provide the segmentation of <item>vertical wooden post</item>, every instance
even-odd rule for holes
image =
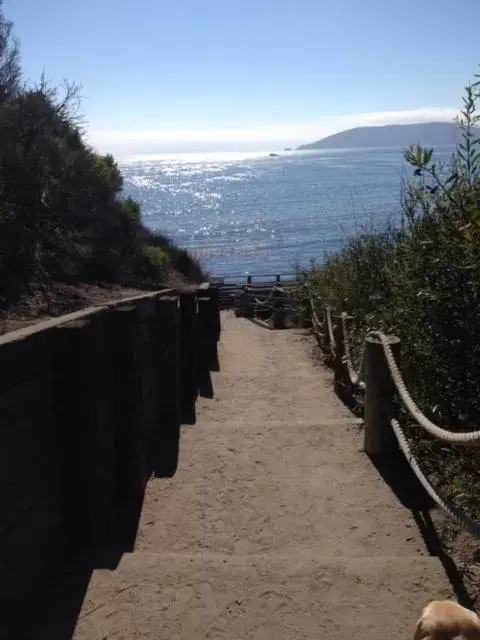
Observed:
[[[180,357],[179,340],[180,318],[180,301],[178,296],[170,296],[157,299],[157,326],[159,334],[158,346],[159,384],[158,392],[160,397],[160,421],[161,429],[176,429],[180,424]]]
[[[366,341],[365,364],[365,382],[366,388],[365,392],[364,437],[364,449],[367,454],[372,455],[386,453],[397,448],[396,439],[390,424],[393,413],[393,404],[395,393],[395,388],[385,356],[383,346],[378,338],[371,336],[367,336]],[[395,358],[398,362],[400,351],[400,339],[394,336],[389,336],[389,343]]]
[[[69,530],[78,543],[97,545],[103,542],[113,521],[115,476],[116,471],[112,411],[112,385],[109,353],[106,347],[105,314],[100,312],[85,319],[57,327],[53,335],[53,350],[54,410],[56,415],[58,439],[63,463],[62,484]]]
[[[284,329],[286,326],[286,312],[283,307],[284,301],[284,297],[279,289],[274,288],[272,296],[273,310],[272,316],[273,326],[276,329]]]
[[[112,359],[115,395],[115,445],[118,469],[116,491],[118,504],[121,510],[124,505],[124,500],[137,497],[144,484],[139,463],[140,453],[138,449],[138,441],[137,434],[140,428],[140,413],[142,398],[141,380],[137,355],[137,311],[135,305],[129,305],[124,307],[116,308],[109,312],[107,321],[109,344]]]
[[[221,321],[219,301],[219,292],[217,287],[210,287],[210,294],[211,308],[213,338],[215,343],[212,347],[212,351],[210,365],[210,371],[219,371],[220,367],[218,353],[218,343],[220,339],[221,331]]]
[[[114,514],[116,466],[113,403],[113,386],[110,354],[106,339],[107,313],[98,313],[91,316],[83,332],[84,338],[85,383],[88,391],[87,396],[90,406],[90,414],[88,422],[84,427],[87,444],[86,473],[87,500],[89,507],[92,539],[94,544],[100,544],[107,536]]]
[[[273,327],[276,329],[286,329],[286,316],[287,318],[286,310],[280,307],[274,309],[273,314]]]
[[[250,301],[250,295],[246,287],[242,292],[240,300],[241,310],[241,316],[249,318],[253,316],[253,306]]]
[[[181,397],[181,424],[193,425],[196,421],[195,403],[198,389],[196,375],[196,326],[197,300],[195,296],[191,294],[181,294],[180,299],[180,373],[181,387],[180,391]]]
[[[83,367],[83,350],[82,331],[87,321],[78,321],[56,327],[53,333],[52,344],[52,398],[61,466],[61,486],[63,509],[68,537],[75,545],[88,546],[91,542],[88,505],[85,494],[86,476],[84,460],[85,456],[85,436],[88,419],[85,379]]]
[[[210,298],[206,297],[198,297],[197,332],[196,338],[197,356],[197,370],[200,376],[210,371],[209,363],[210,363],[214,335],[212,329],[210,317]]]
[[[335,324],[333,329],[335,344],[334,377],[334,389],[336,394],[343,395],[349,392],[350,382],[348,376],[348,371],[346,370],[345,357],[345,339],[341,317],[338,315],[335,316]]]
[[[249,286],[252,282],[252,275],[250,274],[248,275],[247,276],[247,283]]]
[[[219,304],[219,289],[216,287],[210,287],[210,298],[212,303],[213,309],[212,313],[213,315],[212,321],[214,325],[215,338],[218,343],[221,333],[220,305]]]
[[[156,356],[158,369],[158,394],[160,405],[159,423],[149,451],[149,461],[156,477],[173,477],[178,467],[178,463],[180,432],[180,382],[179,339],[180,301],[177,296],[170,296],[157,298],[156,321],[158,335]]]
[[[325,307],[324,314],[323,330],[322,348],[325,354],[329,354],[330,350],[330,335],[328,327],[329,327],[328,321],[329,309],[328,307]]]
[[[159,417],[160,401],[158,393],[158,370],[157,347],[158,332],[155,315],[156,311],[156,300],[152,297],[143,308],[137,306],[137,318],[138,322],[136,330],[136,353],[140,382],[139,418],[138,427],[134,435],[136,450],[138,454],[137,461],[139,478],[143,478],[143,485],[147,483],[152,471],[149,459],[149,450],[159,423]]]
[[[197,377],[199,396],[204,397],[213,398],[213,386],[210,372],[212,363],[215,364],[214,360],[217,354],[217,343],[214,322],[212,302],[210,297],[198,297],[198,303],[197,326],[196,336],[197,358]]]

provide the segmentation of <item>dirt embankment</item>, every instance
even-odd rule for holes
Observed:
[[[60,282],[53,281],[39,286],[33,287],[26,293],[15,301],[3,301],[0,297],[0,335],[51,317],[55,317],[85,308],[104,304],[111,301],[142,294],[152,289],[144,289],[105,284],[100,285],[86,284],[70,285]],[[185,277],[176,271],[171,270],[167,275],[162,283],[158,283],[157,289],[173,288],[180,291],[187,290],[193,286]]]

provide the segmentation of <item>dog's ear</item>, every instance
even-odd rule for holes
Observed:
[[[422,616],[417,623],[413,640],[431,640],[432,637],[431,632],[431,625],[427,622],[424,621]]]

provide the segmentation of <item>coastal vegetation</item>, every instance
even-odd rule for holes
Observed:
[[[355,345],[357,364],[366,331],[377,329],[400,337],[402,348],[401,367],[410,392],[425,414],[439,424],[456,431],[480,429],[480,236],[480,144],[476,127],[480,119],[477,106],[480,96],[478,76],[466,87],[462,110],[457,123],[461,139],[449,162],[442,164],[436,160],[434,150],[414,145],[403,153],[413,172],[413,177],[404,183],[400,222],[390,222],[382,229],[365,229],[348,240],[341,251],[327,255],[323,263],[302,271],[302,298],[308,315],[307,300],[312,297],[320,312],[326,303],[355,317],[351,338]],[[480,506],[478,453],[476,448],[447,446],[427,436],[422,429],[413,427],[405,414],[404,422],[418,458],[431,480],[479,522]]]
[[[67,83],[60,89],[52,88],[43,76],[36,84],[25,81],[22,73],[19,46],[13,35],[13,25],[6,17],[0,0],[0,134],[2,141],[0,153],[0,304],[5,311],[23,297],[39,291],[47,291],[60,282],[67,292],[80,285],[115,285],[132,288],[154,288],[174,277],[184,281],[201,281],[204,275],[198,262],[163,235],[152,233],[142,224],[139,204],[122,192],[123,180],[118,165],[112,156],[98,154],[87,144],[81,107],[79,86]]]

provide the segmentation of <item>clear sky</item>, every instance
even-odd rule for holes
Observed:
[[[461,104],[463,87],[479,69],[478,26],[480,22],[480,0],[259,0],[4,0],[5,15],[15,22],[15,32],[20,41],[25,76],[34,80],[44,71],[53,84],[65,78],[83,84],[84,107],[90,138],[98,149],[117,153],[223,149],[240,150],[266,149],[311,141],[345,128],[365,124],[450,119]]]

